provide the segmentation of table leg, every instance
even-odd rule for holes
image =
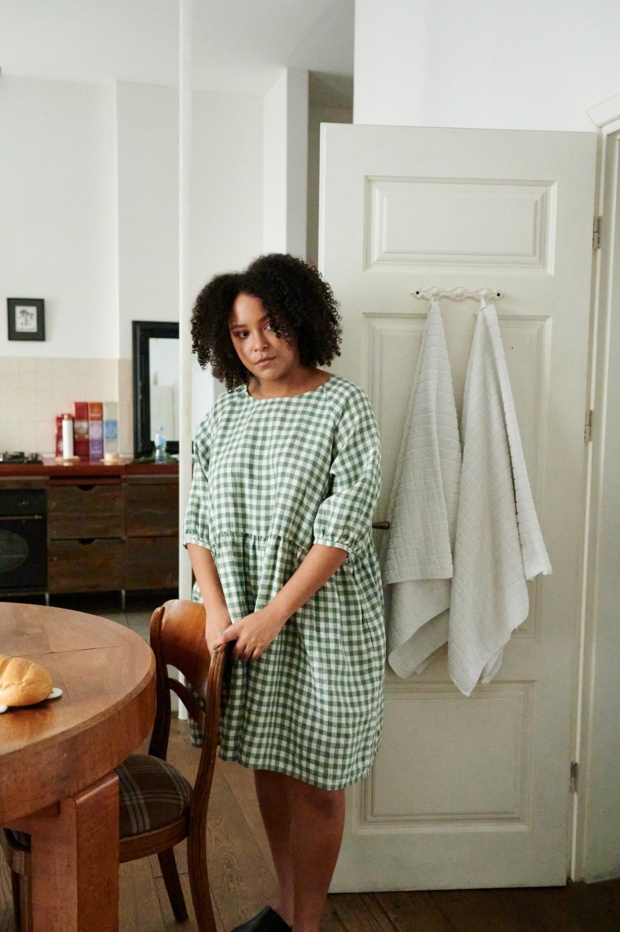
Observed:
[[[117,932],[119,891],[118,777],[112,773],[74,796],[61,802],[59,815],[54,818],[36,817],[31,818],[32,842],[32,932],[83,932],[90,929],[99,932]]]

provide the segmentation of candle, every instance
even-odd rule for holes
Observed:
[[[74,454],[73,418],[71,414],[63,414],[62,419],[62,451],[63,459],[72,459]]]

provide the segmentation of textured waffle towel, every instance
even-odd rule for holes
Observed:
[[[452,550],[454,542],[461,464],[461,449],[450,366],[439,304],[434,300],[430,306],[417,364],[388,513],[391,528],[383,551],[383,578],[388,590],[386,602],[388,606],[387,630],[389,663],[398,676],[405,677],[422,670],[436,650],[447,642],[448,636],[448,609],[450,602],[450,581],[453,573]]]
[[[551,567],[538,522],[530,488],[495,308],[489,304],[478,316],[466,378],[462,416],[463,460],[458,511],[449,625],[449,672],[456,686],[466,695],[470,695],[481,675],[483,684],[489,682],[500,669],[503,649],[514,629],[528,616],[529,602],[526,581],[541,573],[550,574]]]

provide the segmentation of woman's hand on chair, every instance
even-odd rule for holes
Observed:
[[[209,651],[212,653],[224,646],[224,642],[221,636],[227,628],[231,626],[231,620],[227,610],[220,611],[212,611],[207,614],[207,619],[205,627],[205,637]]]
[[[250,614],[224,631],[215,646],[223,645],[229,641],[237,641],[233,652],[233,659],[247,661],[258,659],[277,636],[284,625],[286,618],[283,622],[268,606],[258,611]]]

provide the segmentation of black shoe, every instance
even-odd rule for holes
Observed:
[[[267,906],[259,913],[254,917],[241,925],[234,928],[232,932],[266,932],[292,932],[292,927],[287,924],[271,907]]]

